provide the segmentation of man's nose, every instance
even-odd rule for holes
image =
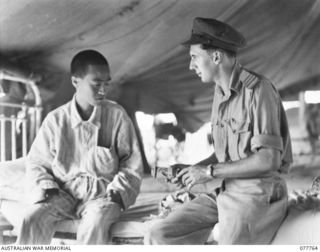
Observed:
[[[106,93],[106,89],[105,85],[100,85],[100,87],[98,93],[100,95],[105,95]]]

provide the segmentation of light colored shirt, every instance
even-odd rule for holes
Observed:
[[[236,161],[248,157],[262,147],[276,149],[280,151],[282,160],[281,171],[286,171],[292,161],[292,154],[290,136],[285,112],[278,92],[269,80],[245,69],[237,62],[232,73],[231,80],[229,86],[230,93],[224,94],[220,87],[216,84],[212,112],[212,132],[214,143],[215,153],[219,162]]]
[[[134,127],[129,117],[120,105],[106,100],[99,106],[95,107],[91,116],[86,122],[82,120],[77,110],[75,97],[66,104],[49,113],[44,120],[28,154],[26,165],[29,185],[31,190],[57,188],[64,189],[78,199],[87,200],[104,195],[109,190],[113,189],[120,193],[125,209],[134,203],[140,189],[142,173],[142,159]]]

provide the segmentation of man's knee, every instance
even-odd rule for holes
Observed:
[[[117,212],[113,209],[101,208],[103,209],[93,208],[95,209],[90,208],[92,209],[87,209],[86,213],[82,217],[82,221],[85,227],[89,229],[109,229],[109,228],[113,223],[117,221],[120,216],[121,212],[119,208]]]
[[[93,214],[88,214],[84,217],[83,218],[83,222],[87,223],[86,224],[86,227],[91,229],[105,226],[106,222],[106,221],[108,218],[102,214],[101,213],[97,214],[98,213],[91,213]]]
[[[145,243],[148,244],[168,244],[168,240],[169,238],[167,234],[168,234],[168,228],[165,222],[163,221],[159,221],[159,220],[154,222],[149,226],[145,239]]]
[[[227,222],[223,222],[219,223],[219,232],[224,235],[219,235],[219,241],[218,239],[219,244],[224,245],[234,245],[247,244],[251,244],[251,236],[252,236],[249,229],[249,223],[246,222],[239,219],[229,219],[229,221]]]
[[[37,225],[42,219],[45,214],[46,216],[46,212],[45,210],[41,208],[41,206],[36,204],[36,205],[31,206],[24,214],[25,215],[21,216],[20,222],[20,226],[25,225],[31,226],[32,225]]]
[[[113,223],[117,221],[120,215],[120,208],[118,212],[114,211],[108,211],[111,209],[104,208],[100,208],[95,206],[93,207],[91,206],[85,210],[85,213],[81,217],[81,223],[78,228],[77,237],[79,242],[85,244],[107,244],[110,242],[109,238],[109,234],[110,228]]]

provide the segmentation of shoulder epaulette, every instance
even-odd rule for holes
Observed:
[[[240,75],[240,80],[246,88],[251,89],[253,89],[255,85],[259,82],[259,77],[251,73],[244,69],[243,69]]]
[[[108,99],[105,99],[104,102],[107,103],[115,105],[119,105],[116,101]]]
[[[110,104],[114,104],[118,105],[118,103],[117,102],[112,100],[108,100],[108,102],[112,103]]]

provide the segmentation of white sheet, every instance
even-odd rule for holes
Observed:
[[[4,199],[20,201],[24,199],[24,195],[25,189],[24,191],[25,181],[25,173],[24,158],[19,158],[19,159],[12,161],[0,162],[0,199]]]
[[[146,225],[144,223],[151,219],[150,217],[158,214],[158,208],[160,199],[164,197],[165,193],[143,193],[138,196],[136,203],[127,210],[121,217],[118,223],[114,224],[111,230],[113,237],[143,237],[146,229]],[[15,226],[19,223],[23,212],[27,207],[26,203],[19,202],[15,201],[5,200],[1,200],[0,211],[8,220],[11,223]],[[72,221],[68,220],[62,222],[57,225],[57,231],[64,232],[72,233],[76,233],[77,227],[79,223],[79,220]]]

